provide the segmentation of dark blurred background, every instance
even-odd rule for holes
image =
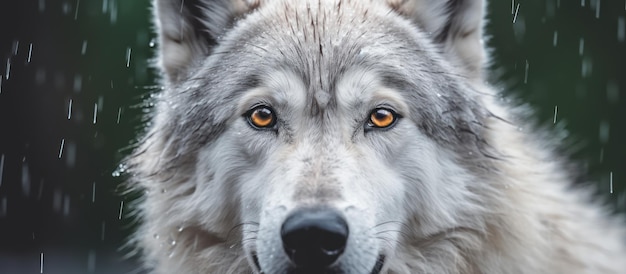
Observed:
[[[114,174],[120,161],[129,150],[141,128],[142,100],[158,87],[150,64],[155,48],[155,37],[150,22],[150,0],[3,0],[0,4],[0,273],[131,273],[137,268],[134,259],[123,259],[129,250],[120,248],[135,224],[128,212],[129,198],[120,194],[122,178]],[[583,163],[585,177],[597,183],[598,200],[605,200],[611,210],[624,212],[626,208],[626,124],[623,120],[626,116],[626,0],[492,0],[489,6],[487,31],[491,38],[486,41],[493,51],[493,84],[509,98],[518,98],[537,109],[537,123],[548,128],[555,128],[554,134],[569,134],[564,147],[576,161]]]

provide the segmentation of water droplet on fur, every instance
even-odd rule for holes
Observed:
[[[127,167],[124,163],[120,164],[112,174],[113,177],[118,177],[122,175],[127,169]]]
[[[154,239],[158,239],[157,240],[161,237],[157,234],[155,234],[153,235]]]
[[[436,97],[441,97],[443,96],[439,93],[435,94],[438,96]]]
[[[177,242],[175,241],[177,240],[171,240],[170,243],[171,246],[175,246]]]
[[[235,244],[231,245],[228,247],[231,249],[235,247],[237,245]]]
[[[149,47],[152,48],[155,46],[155,42],[154,38],[150,40],[149,43]]]
[[[161,193],[165,193],[168,191],[166,189],[162,189],[161,192]]]
[[[183,226],[179,226],[177,230],[179,233],[183,231],[184,227]]]

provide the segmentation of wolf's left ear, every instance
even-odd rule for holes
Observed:
[[[386,0],[390,7],[409,19],[427,32],[432,34],[435,42],[441,45],[447,55],[456,64],[462,66],[467,76],[475,80],[481,79],[483,67],[485,62],[485,50],[482,40],[482,35],[485,0]]]
[[[181,80],[180,78],[187,73],[187,69],[195,62],[203,59],[210,53],[211,47],[216,45],[218,37],[235,22],[237,18],[257,7],[260,0],[154,0],[154,12],[156,19],[155,23],[158,31],[160,46],[159,51],[159,66],[165,73],[169,82],[176,82]]]

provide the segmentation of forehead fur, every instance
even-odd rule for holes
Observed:
[[[306,86],[312,108],[324,108],[335,104],[335,86],[339,76],[351,68],[357,66],[361,69],[372,70],[391,71],[386,66],[403,66],[400,55],[390,53],[423,48],[408,30],[409,23],[388,15],[391,10],[385,6],[373,7],[371,2],[366,5],[361,1],[284,1],[279,0],[266,2],[256,11],[240,22],[222,42],[223,47],[216,49],[218,52],[234,50],[235,54],[246,54],[247,62],[254,63],[258,66],[250,75],[261,74],[268,71],[285,70],[293,71]]]

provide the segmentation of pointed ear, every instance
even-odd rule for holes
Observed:
[[[177,82],[187,73],[187,69],[196,61],[201,60],[209,54],[212,47],[217,44],[217,39],[227,28],[231,27],[237,18],[255,8],[258,4],[258,0],[154,0],[154,9],[155,23],[160,42],[159,51],[159,66],[165,74],[169,82]]]
[[[425,31],[432,34],[435,42],[441,45],[450,60],[455,64],[461,66],[468,77],[477,80],[482,79],[482,72],[485,61],[485,50],[482,40],[483,19],[485,6],[485,0],[387,0],[390,7],[409,19]]]

